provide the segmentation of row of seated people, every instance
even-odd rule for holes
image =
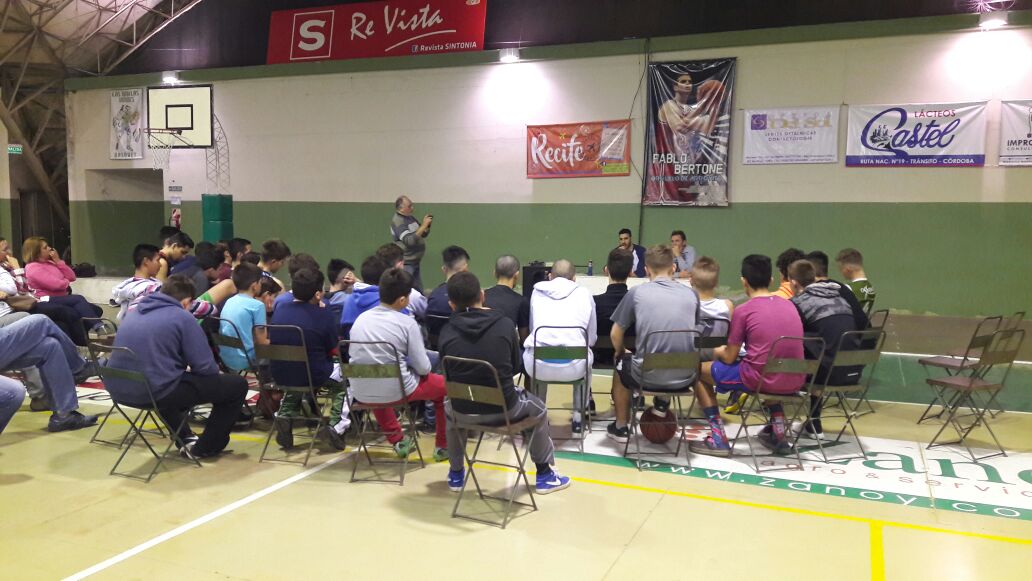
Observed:
[[[630,291],[612,317],[614,323],[612,337],[614,346],[620,355],[614,395],[617,405],[617,420],[610,427],[609,432],[618,439],[626,429],[624,398],[627,386],[635,388],[635,382],[640,380],[640,369],[637,378],[634,369],[640,365],[640,358],[627,357],[622,354],[622,331],[634,323],[651,331],[654,325],[674,324],[676,328],[694,328],[699,306],[698,294],[680,284],[663,284],[669,277],[673,262],[672,254],[667,247],[653,248],[648,255],[649,274],[655,284],[649,285]],[[410,281],[402,294],[396,297],[385,292],[396,290],[388,273],[395,277],[405,278],[402,270],[395,266],[382,274],[379,285],[370,285],[364,288],[369,289],[376,287],[377,306],[366,310],[357,317],[351,331],[354,340],[386,340],[392,343],[406,361],[405,369],[410,370],[405,382],[407,388],[411,388],[410,397],[415,400],[425,399],[432,401],[440,413],[443,402],[443,386],[439,377],[430,373],[429,358],[426,354],[418,324],[405,312],[411,303],[412,290]],[[301,317],[284,315],[283,323],[297,324],[307,332],[312,331],[315,337],[306,341],[314,347],[322,360],[324,368],[328,368],[336,346],[337,331],[332,318],[324,316],[329,313],[319,308],[322,297],[322,275],[317,269],[299,268],[294,273],[294,295],[288,305],[299,305],[298,311],[307,313]],[[743,281],[750,296],[756,298],[769,295],[766,288],[770,281],[770,261],[765,257],[750,256],[743,263]],[[575,275],[567,261],[558,261],[553,271],[551,284],[561,289],[557,292],[550,291],[546,283],[539,293],[553,300],[562,300],[578,294],[576,289],[569,289]],[[239,266],[234,272],[234,283],[239,292],[238,296],[255,302],[258,311],[264,311],[264,306],[254,298],[259,291],[262,274],[248,266]],[[735,361],[738,351],[733,341],[738,340],[737,347],[746,341],[735,334],[735,327],[732,323],[732,332],[729,339],[730,347],[717,356],[726,365]],[[737,368],[718,371],[722,380],[711,379],[707,384],[741,384],[749,388],[748,373],[745,379],[733,376]],[[443,424],[437,420],[437,448],[434,455],[441,459],[446,456]],[[762,336],[754,336],[749,343],[753,348],[748,352],[758,358],[764,357]],[[372,363],[385,363],[377,360],[377,352],[365,354],[359,350],[352,354],[352,362],[364,362],[364,357],[368,356]],[[352,387],[352,395],[368,399],[375,404],[376,393],[364,394],[360,382]],[[806,294],[803,289],[816,281],[807,279],[804,271],[799,277],[800,302]],[[676,305],[672,312],[674,316],[660,317],[651,316],[662,306]],[[406,454],[410,444],[401,441],[401,435],[399,431],[393,434],[400,440],[394,443],[399,454]],[[715,429],[714,434],[707,442],[719,448],[722,438],[722,431]],[[750,286],[747,281],[763,276],[762,269],[766,266],[766,279],[762,285]],[[799,261],[792,267],[803,270],[807,267],[816,272],[812,264],[806,261]],[[392,417],[379,419],[391,433],[396,426],[391,424]],[[713,366],[719,367],[719,362],[703,368],[703,376],[713,375]],[[705,393],[710,385],[700,385],[700,399],[707,404]],[[510,319],[506,335],[515,339],[516,334],[511,332],[516,325]],[[801,325],[796,307],[790,307],[796,324]],[[192,451],[199,455],[207,455],[207,447]],[[594,308],[586,314],[590,328]],[[194,297],[181,299],[185,306],[191,304]],[[784,436],[780,429],[772,429],[773,436]],[[690,315],[694,320],[683,320],[678,314]],[[750,269],[760,269],[760,274],[749,275]],[[688,308],[678,304],[678,300],[687,301]],[[137,309],[141,313],[147,310],[142,303]],[[711,406],[706,405],[707,415],[712,415]],[[778,413],[775,409],[772,414],[777,424]],[[532,299],[531,318],[536,310]],[[446,287],[450,300],[451,283]],[[646,298],[660,290],[654,299]],[[719,414],[713,418],[719,427]],[[669,296],[663,294],[664,290],[674,292]],[[341,414],[340,421],[346,424],[346,418]],[[469,277],[464,275],[455,281],[465,280]],[[733,353],[728,363],[726,353]],[[748,318],[746,313],[735,319]],[[561,312],[569,312],[573,310],[560,308]],[[634,297],[647,297],[641,302]],[[275,310],[272,323],[277,323]],[[326,324],[314,323],[319,318]],[[690,345],[677,348],[692,349]],[[852,310],[847,304],[850,319]],[[588,304],[594,303],[588,295]],[[290,411],[285,411],[283,415],[289,416]],[[699,270],[706,265],[703,260]],[[370,263],[373,256],[365,262]],[[614,262],[614,271],[618,268]]]

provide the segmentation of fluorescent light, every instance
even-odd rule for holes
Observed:
[[[520,60],[519,52],[519,48],[506,48],[500,50],[499,55],[499,61],[502,63],[514,63]]]
[[[177,71],[166,71],[162,73],[162,82],[165,84],[176,84],[179,80]]]
[[[983,30],[991,30],[1000,28],[1007,25],[1007,12],[1003,11],[995,11],[991,12],[984,12],[979,15],[979,27]]]

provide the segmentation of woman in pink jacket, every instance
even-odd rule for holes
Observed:
[[[81,295],[69,294],[70,283],[76,280],[75,274],[59,257],[58,253],[42,237],[30,237],[23,243],[23,258],[25,265],[25,277],[28,284],[34,291],[36,296],[42,300],[71,307],[83,318],[94,318],[102,316],[103,312],[101,308],[90,303]]]

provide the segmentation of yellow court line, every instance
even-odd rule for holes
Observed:
[[[570,477],[575,481],[616,488],[696,499],[701,500],[789,513],[807,516],[813,516],[853,522],[866,523],[883,527],[892,527],[955,535],[1025,545],[1032,545],[1032,539],[1027,539],[955,530],[854,516],[790,507],[691,493],[581,477]],[[515,472],[511,469],[491,466],[483,466],[479,468],[502,471]]]
[[[883,528],[882,524],[875,522],[870,522],[870,549],[871,581],[885,581],[886,577],[885,570]]]

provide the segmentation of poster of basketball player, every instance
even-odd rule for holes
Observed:
[[[110,159],[143,159],[143,89],[138,88],[113,90],[111,93]]]
[[[728,142],[731,128],[732,101],[736,62],[735,58],[648,64],[648,114],[646,124],[646,177],[643,188],[643,206],[726,206],[728,202]]]

